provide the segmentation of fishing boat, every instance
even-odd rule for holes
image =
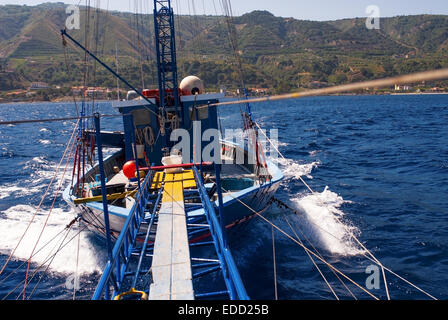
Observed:
[[[229,231],[238,232],[238,226],[258,216],[272,227],[274,270],[275,275],[275,250],[274,229],[304,249],[335,297],[340,299],[314,261],[319,261],[327,266],[352,296],[356,298],[343,281],[347,281],[372,298],[379,299],[376,295],[365,289],[329,263],[310,242],[313,251],[303,243],[291,225],[295,238],[262,215],[273,203],[300,216],[300,212],[274,197],[285,176],[276,163],[268,158],[261,139],[262,134],[279,155],[286,160],[255,120],[251,110],[251,103],[316,96],[357,90],[368,87],[386,87],[390,85],[448,78],[448,69],[439,70],[398,77],[263,98],[250,99],[247,95],[237,100],[228,100],[223,93],[206,93],[203,82],[197,76],[189,76],[178,82],[174,14],[170,0],[154,0],[154,22],[156,55],[158,78],[158,89],[138,89],[80,43],[64,29],[61,34],[65,47],[69,41],[83,51],[125,85],[129,91],[126,100],[113,102],[111,114],[102,114],[83,103],[79,118],[25,120],[0,123],[4,125],[36,122],[78,120],[61,161],[70,153],[68,160],[74,152],[74,162],[71,183],[63,193],[63,198],[77,212],[77,217],[65,228],[69,230],[77,221],[82,225],[79,230],[89,229],[103,240],[107,253],[107,262],[91,299],[182,300],[228,298],[235,300],[249,300],[248,295],[229,247]],[[243,127],[237,136],[224,134],[218,110],[222,105],[239,105]],[[348,234],[362,250],[364,256],[381,268],[387,298],[390,299],[386,271],[434,300],[434,297],[386,267],[348,230]],[[102,130],[102,122],[113,118],[120,118],[122,125],[110,131]],[[25,300],[31,258],[34,254],[34,249],[28,261],[26,276],[21,294]],[[14,255],[14,249],[1,270],[0,275]],[[311,194],[316,194],[300,176],[301,181]],[[200,280],[217,272],[222,277]],[[235,41],[233,31],[229,29],[229,41]],[[102,156],[106,148],[111,151],[107,157]],[[240,54],[234,54],[241,68]],[[245,92],[245,86],[242,80],[241,90]],[[232,48],[237,52],[237,45],[233,43]],[[232,20],[227,16],[228,27]]]
[[[151,290],[138,291],[145,297],[149,294],[150,299],[192,299],[202,297],[193,287],[193,278],[220,270],[226,283],[227,290],[201,294],[205,297],[226,295],[233,299],[244,299],[248,298],[227,244],[227,230],[246,222],[255,216],[263,214],[273,203],[273,198],[284,176],[276,164],[268,160],[260,139],[259,126],[253,119],[249,104],[240,109],[244,124],[239,141],[223,139],[225,129],[220,126],[217,104],[225,98],[224,93],[206,93],[203,82],[197,76],[189,76],[178,83],[174,14],[170,1],[154,0],[154,23],[158,76],[158,89],[137,89],[62,29],[63,44],[69,40],[83,50],[125,84],[129,89],[127,100],[114,102],[112,107],[122,119],[123,127],[109,132],[102,131],[100,121],[108,118],[97,113],[88,115],[82,110],[73,173],[73,183],[65,190],[63,198],[77,211],[80,220],[89,229],[106,240],[109,255],[108,266],[104,272],[94,298],[119,298],[134,293],[144,258],[151,252]],[[190,245],[203,246],[214,245],[217,258],[204,264],[193,265]],[[141,252],[133,283],[127,292],[122,284],[125,279],[124,273],[129,273],[129,262],[132,250]],[[93,163],[96,148],[99,160],[85,173],[86,161]],[[112,148],[116,151],[103,160],[102,148]],[[111,270],[113,265],[121,266],[116,274]],[[191,274],[194,268],[205,269],[196,274]],[[94,130],[88,123],[94,117]],[[182,277],[181,281],[173,281],[173,277]],[[164,270],[167,265],[172,266],[171,271]]]
[[[134,94],[134,99],[115,102],[112,107],[123,116],[123,127],[113,132],[101,132],[102,147],[118,149],[115,153],[103,161],[105,175],[111,232],[117,238],[135,204],[135,197],[138,186],[135,168],[164,167],[168,161],[175,161],[181,170],[191,163],[200,165],[209,197],[218,206],[216,179],[212,166],[201,165],[206,162],[222,165],[220,179],[223,192],[223,223],[229,228],[248,220],[255,214],[241,203],[243,203],[261,213],[268,209],[283,177],[282,173],[276,164],[267,160],[256,128],[249,112],[243,114],[246,125],[244,129],[245,137],[238,142],[221,140],[208,143],[201,141],[207,132],[222,133],[226,128],[220,128],[217,109],[208,105],[219,103],[224,97],[223,93],[204,93],[204,83],[197,77],[191,76],[184,79],[178,87],[175,52],[174,25],[159,26],[159,33],[163,33],[168,27],[173,38],[168,45],[166,38],[163,43],[158,41],[160,50],[170,49],[168,53],[160,54],[158,59],[159,75],[159,90],[130,91]],[[83,175],[81,173],[76,182],[65,190],[64,199],[72,205],[93,232],[105,236],[104,218],[99,175],[101,165],[98,163]],[[176,142],[170,141],[171,136],[180,130],[191,138],[182,151],[176,150]],[[86,148],[94,148],[95,131],[84,130],[80,135]],[[128,177],[124,171],[125,165],[137,160],[138,164]],[[167,10],[172,13],[169,1],[154,15],[163,14]],[[189,212],[189,216],[202,215],[202,208]],[[203,159],[211,156],[202,154],[212,148],[212,159]],[[81,148],[78,152],[78,159],[81,159]]]
[[[244,206],[241,201],[260,213],[266,211],[272,203],[272,199],[280,184],[283,179],[283,174],[276,164],[268,160],[262,163],[255,153],[251,152],[249,148],[231,141],[219,140],[220,158],[225,162],[222,166],[221,181],[223,190],[224,222],[228,228],[235,226],[250,219],[255,214]],[[126,118],[125,114],[132,113],[136,115],[137,123],[125,122],[124,132],[101,132],[103,146],[118,149],[115,153],[104,160],[104,169],[107,182],[106,186],[109,199],[110,228],[114,236],[118,236],[135,203],[135,197],[138,184],[134,176],[127,177],[123,171],[125,164],[134,161],[133,140],[132,136],[136,126],[138,131],[160,132],[160,122],[151,119],[151,114],[147,108],[151,108],[142,100],[121,102],[113,104]],[[87,224],[89,229],[100,235],[104,236],[103,208],[99,178],[99,163],[92,168],[73,186],[68,186],[64,193],[64,199],[77,210]],[[150,166],[164,168],[162,160],[183,160],[181,155],[171,156],[163,153],[162,138],[152,144],[150,140],[144,140],[142,144],[136,145],[137,152],[144,150],[139,155],[140,168]],[[211,94],[181,95],[180,100],[186,118],[184,128],[192,127],[191,110],[195,105],[199,107],[214,102],[218,102],[222,95]],[[203,174],[207,176],[206,184],[208,196],[218,205],[215,177],[211,168],[204,163],[203,168]],[[219,129],[209,123],[218,123],[216,113],[211,108],[205,112],[204,119],[195,125],[200,127],[201,134],[210,129]],[[202,208],[189,213],[190,216],[202,215]],[[91,142],[94,132],[87,132],[86,139]],[[179,161],[179,169],[184,164],[194,163],[190,161]],[[193,128],[189,132],[193,137]],[[237,158],[244,160],[240,164]]]

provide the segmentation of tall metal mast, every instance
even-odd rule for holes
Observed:
[[[181,114],[180,109],[178,85],[178,77],[176,53],[175,28],[174,25],[174,13],[171,4],[171,0],[154,0],[154,21],[156,48],[157,61],[159,85],[160,99],[160,106],[165,112],[167,107],[175,107],[175,111],[179,115]]]

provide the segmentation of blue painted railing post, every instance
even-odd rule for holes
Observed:
[[[134,121],[133,115],[128,116],[130,117],[132,124],[132,141],[133,141],[132,145],[136,167],[137,176],[138,186],[139,191],[141,191],[141,187],[140,176],[138,153],[137,148],[136,129]]]
[[[126,110],[123,114],[123,120],[125,140],[125,150],[126,162],[134,160],[134,155],[133,157],[134,152],[132,146],[133,139],[132,134],[132,129],[134,125],[133,122],[133,118],[132,114],[128,113],[131,112]]]
[[[220,223],[221,225],[223,240],[226,249],[227,247],[227,239],[226,228],[224,218],[224,211],[223,200],[221,182],[221,164],[218,164],[214,163],[214,167],[215,171],[216,181],[218,200],[218,205],[219,203],[218,210]]]
[[[104,169],[103,157],[102,148],[101,134],[100,121],[100,116],[97,112],[94,115],[94,120],[96,132],[97,151],[98,155],[99,168],[101,180],[101,187],[103,208],[106,233],[107,248],[109,261],[113,260],[112,259],[112,244],[110,228],[109,220],[108,205],[106,183],[106,177]]]

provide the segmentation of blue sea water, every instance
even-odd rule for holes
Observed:
[[[252,106],[255,119],[267,130],[278,129],[279,148],[286,159],[277,160],[286,176],[276,196],[296,210],[296,214],[274,206],[264,216],[292,237],[300,236],[304,245],[319,252],[323,258],[363,288],[372,280],[366,270],[373,262],[366,258],[366,248],[387,268],[439,299],[448,299],[448,95],[410,95],[406,96],[349,96],[312,98],[264,103]],[[272,240],[272,226],[257,217],[232,236],[232,251],[249,294],[252,299],[275,299],[274,283],[276,279],[279,300],[315,299],[343,299],[373,299],[360,289],[345,279],[343,285],[325,264],[315,259],[317,265],[334,290],[334,295],[302,247],[276,230]],[[19,241],[52,177],[74,127],[74,121],[0,127],[0,266],[4,265],[9,254]],[[71,285],[75,272],[81,274],[80,288],[76,293],[76,299],[88,299],[92,294],[105,260],[105,251],[101,243],[85,231],[77,237],[76,226],[65,239],[73,239],[62,249],[58,247],[66,233],[61,233],[74,216],[74,212],[58,197],[39,246],[57,238],[32,258],[31,271],[45,262],[52,262],[49,268],[44,267],[29,283],[26,296],[32,299],[72,299],[73,291]],[[59,183],[65,188],[70,182],[71,164],[63,178],[64,163],[47,198],[10,262],[0,276],[0,299],[21,299],[27,259],[45,222]],[[73,104],[0,104],[0,121],[75,116]],[[429,299],[425,295],[393,274],[385,272],[391,299]],[[231,106],[220,109],[223,128],[235,128],[240,125],[239,109]],[[381,274],[378,287],[370,290],[377,298],[386,299],[386,288]],[[119,128],[122,120],[109,117],[103,125],[108,129]],[[103,114],[115,113],[107,102],[98,105]],[[316,193],[311,194],[301,181],[301,176]],[[52,253],[59,249],[60,253],[52,260]],[[361,248],[353,236],[366,247]],[[273,257],[273,242],[275,246],[275,261]]]

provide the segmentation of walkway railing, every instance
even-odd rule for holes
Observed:
[[[94,294],[91,300],[111,299],[111,288],[113,291],[112,298],[120,293],[120,289],[124,279],[127,266],[132,254],[141,224],[145,220],[146,208],[148,201],[148,195],[154,179],[154,172],[152,171],[147,176],[140,191],[136,195],[135,199],[137,199],[124,225],[120,235],[116,242],[112,253],[112,257],[108,262]],[[152,222],[155,220],[151,218],[151,222],[148,228],[152,228]]]
[[[198,171],[197,167],[193,167],[193,170],[195,177],[199,194],[201,199],[208,224],[209,224],[210,232],[220,262],[220,266],[225,282],[231,300],[250,300],[232,255],[228,247],[225,234],[225,229],[223,225],[223,219],[218,217],[214,206],[211,202],[205,187],[201,176]],[[219,179],[219,171],[215,169],[217,182],[220,184]],[[223,208],[220,211],[222,215]],[[213,293],[210,294],[212,297]]]

